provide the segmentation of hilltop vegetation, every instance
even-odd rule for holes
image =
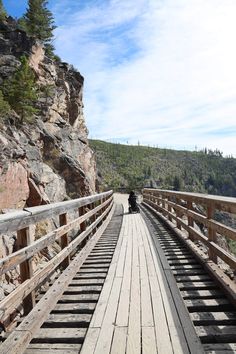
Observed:
[[[133,146],[109,143],[97,140],[90,140],[90,146],[95,153],[98,171],[98,178],[102,189],[113,188],[114,190],[127,189],[134,189],[138,190],[144,187],[157,187],[167,189],[172,189],[192,192],[196,192],[223,195],[236,197],[236,159],[231,157],[223,157],[221,152],[217,150],[214,151],[205,149],[201,151],[190,152],[156,148],[144,146]]]

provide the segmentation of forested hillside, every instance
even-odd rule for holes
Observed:
[[[116,190],[123,189],[140,189],[146,186],[194,192],[206,192],[210,194],[215,194],[229,196],[236,196],[236,159],[231,157],[223,157],[220,151],[207,150],[190,152],[156,148],[144,146],[133,146],[109,143],[97,140],[90,140],[90,145],[96,156],[98,172],[98,179],[102,188],[112,188]]]

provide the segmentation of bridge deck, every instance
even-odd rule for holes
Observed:
[[[189,353],[189,347],[177,312],[172,293],[169,288],[166,279],[165,271],[162,266],[157,251],[153,244],[151,236],[141,214],[128,215],[127,210],[127,196],[118,196],[115,200],[124,204],[125,213],[119,239],[107,277],[82,348],[82,354],[93,353],[141,353],[145,354],[160,353]],[[189,340],[197,341],[194,337]]]

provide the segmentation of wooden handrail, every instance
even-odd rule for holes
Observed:
[[[22,283],[11,293],[0,302],[0,323],[5,326],[14,310],[23,303],[25,314],[31,311],[35,302],[35,291],[43,284],[56,268],[60,267],[64,268],[68,266],[70,262],[70,254],[76,251],[77,247],[85,244],[89,238],[95,234],[97,229],[101,227],[111,210],[113,205],[113,191],[108,192],[74,200],[37,207],[29,208],[22,211],[9,213],[0,216],[0,234],[9,230],[17,232],[17,236],[18,250],[7,257],[0,259],[0,276],[8,271],[13,269],[20,265],[20,274]],[[34,242],[31,242],[30,225],[42,220],[49,218],[59,216],[60,225],[57,229],[50,232]],[[54,243],[56,241],[60,241],[61,247],[61,251],[57,254],[40,270],[33,272],[32,262],[33,256]],[[79,216],[68,222],[67,213],[75,210],[79,211]],[[77,236],[70,240],[67,233],[72,230],[77,230]]]
[[[217,234],[221,235],[227,238],[227,239],[236,240],[236,229],[225,225],[213,219],[216,210],[236,214],[236,198],[218,196],[195,193],[179,192],[166,190],[145,188],[143,191],[143,201],[152,207],[164,216],[170,222],[181,231],[183,229],[187,231],[190,241],[199,240],[207,246],[209,259],[217,264],[218,261],[217,256],[225,262],[234,270],[236,270],[236,257],[222,248],[217,243]],[[207,232],[203,232],[197,225],[198,223],[202,224]],[[201,206],[201,211],[194,209],[194,205]]]
[[[85,197],[63,202],[50,204],[28,208],[24,208],[23,210],[11,212],[6,214],[0,215],[0,234],[6,232],[10,232],[15,231],[33,224],[42,220],[68,212],[85,206],[94,202],[99,201],[103,198],[106,198],[112,195],[113,191],[110,191],[102,193],[96,195]]]

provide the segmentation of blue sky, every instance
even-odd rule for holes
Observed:
[[[84,98],[86,122],[90,132],[90,137],[113,141],[128,141],[133,144],[138,143],[180,149],[218,148],[226,154],[236,155],[236,45],[235,37],[236,29],[236,0],[51,0],[49,5],[58,27],[55,33],[55,42],[56,50],[63,60],[70,62],[80,71],[85,78]],[[25,11],[26,1],[20,0],[2,0],[10,15],[19,16]]]

